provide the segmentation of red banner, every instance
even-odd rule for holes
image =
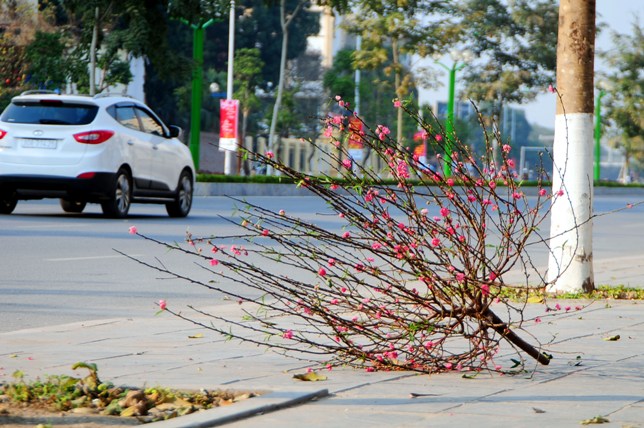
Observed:
[[[227,100],[220,100],[220,139],[219,146],[220,150],[228,150],[237,151],[238,126],[238,120],[239,100]]]

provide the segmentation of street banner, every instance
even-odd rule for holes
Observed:
[[[223,99],[220,102],[220,131],[219,150],[237,151],[238,131],[238,120],[239,100]]]

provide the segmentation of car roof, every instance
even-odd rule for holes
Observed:
[[[104,107],[121,102],[128,102],[143,105],[143,103],[129,96],[121,94],[102,93],[94,96],[79,94],[59,94],[48,91],[28,91],[12,98],[12,102],[16,102],[34,100],[59,100],[64,102],[68,102],[88,104],[92,104]]]

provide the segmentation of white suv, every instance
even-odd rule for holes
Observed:
[[[120,218],[127,217],[131,202],[164,204],[170,217],[185,217],[191,209],[195,174],[192,158],[188,147],[179,140],[180,128],[173,126],[167,126],[145,105],[129,97],[108,95],[87,96],[79,95],[59,95],[42,91],[29,91],[13,98],[0,117],[0,214],[11,214],[19,200],[50,198],[60,198],[63,211],[81,213],[88,203],[100,203],[104,214],[109,217]]]

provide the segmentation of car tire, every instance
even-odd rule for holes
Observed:
[[[11,214],[15,208],[17,204],[17,200],[18,199],[13,196],[0,196],[0,214]]]
[[[178,182],[176,195],[174,201],[166,204],[166,209],[169,216],[177,218],[181,217],[185,217],[190,213],[193,196],[193,182],[190,173],[184,171],[181,175]]]
[[[132,196],[132,180],[129,172],[125,169],[120,169],[116,175],[108,200],[101,203],[101,207],[104,215],[111,218],[125,218],[129,212]]]
[[[86,202],[66,199],[60,199],[60,203],[61,207],[65,212],[70,213],[82,213],[85,208],[87,204]]]

